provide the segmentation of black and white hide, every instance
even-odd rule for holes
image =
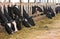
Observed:
[[[38,6],[32,6],[32,14],[33,14],[37,11],[42,12],[42,9]]]
[[[55,14],[53,10],[51,7],[48,7],[48,11],[51,12],[51,16],[54,17],[55,15]]]
[[[30,27],[30,26],[26,20],[25,21],[24,17],[21,16],[21,13],[19,9],[15,6],[12,7],[12,8],[15,15],[17,15],[20,21],[23,21],[21,23],[26,27]]]
[[[8,34],[12,34],[13,33],[11,28],[11,24],[9,23],[8,22],[8,21],[3,12],[2,13],[2,8],[0,6],[0,16],[1,24],[5,29]]]
[[[15,18],[17,25],[18,30],[21,30],[22,24],[21,17],[20,20],[18,16],[15,16]]]
[[[47,14],[47,7],[43,6],[43,10],[44,14]]]
[[[47,12],[46,17],[50,18],[51,19],[52,19],[51,12]]]
[[[8,5],[7,7],[9,16],[14,20],[15,20],[15,14],[13,12],[12,7]]]
[[[21,30],[21,22],[19,18],[14,12],[12,7],[8,6],[8,12],[10,17],[14,20],[15,20],[16,24],[18,30]]]
[[[7,6],[4,6],[4,14],[11,25],[11,27],[14,32],[18,31],[16,21],[15,21],[9,16]]]
[[[28,24],[28,22],[25,20],[25,18],[21,16],[21,10],[20,10],[22,8],[18,9],[16,6],[13,6],[13,11],[15,15],[17,15],[19,17],[19,20],[21,20],[22,21],[22,23],[25,27],[30,27],[30,25]],[[21,7],[21,6],[20,6]]]
[[[57,6],[55,9],[56,14],[60,13],[60,6]]]
[[[44,13],[46,16],[47,17],[51,19],[53,19],[51,18],[55,16],[53,9],[50,7],[45,7],[43,6]]]
[[[43,11],[46,16],[47,17],[51,19],[52,19],[51,13],[49,12],[48,11],[47,7],[43,6]]]
[[[35,26],[34,19],[33,21],[32,17],[29,16],[26,12],[24,8],[24,5],[23,7],[23,16],[26,20],[27,18],[28,23],[33,26]]]
[[[23,25],[28,28],[30,27],[30,26],[27,19],[23,18],[25,20],[22,21],[22,25]]]
[[[37,11],[42,12],[42,9],[38,6],[36,6],[37,10]]]
[[[12,6],[13,13],[16,15],[20,18],[21,16],[21,12],[15,4],[14,6]]]
[[[32,13],[33,15],[36,11],[36,7],[32,6]]]
[[[17,24],[18,31],[19,30],[21,30],[21,25],[22,27],[21,23],[22,23],[21,19],[22,21],[21,17],[22,19],[20,11],[18,8],[18,6],[17,8],[15,4],[14,6],[10,7],[8,7],[8,10],[12,10],[14,15],[16,16],[13,17]],[[10,11],[9,13],[11,13]]]

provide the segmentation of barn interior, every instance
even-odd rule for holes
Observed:
[[[0,39],[60,39],[60,0],[0,0]]]

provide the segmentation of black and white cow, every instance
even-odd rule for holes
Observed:
[[[8,34],[12,34],[13,33],[11,27],[11,25],[3,13],[1,9],[2,9],[0,6],[0,18],[1,22],[0,20],[1,26],[2,24],[4,28],[5,26],[5,30],[6,30]]]
[[[30,17],[27,13],[24,8],[24,5],[23,7],[23,16],[26,20],[27,18],[28,23],[33,26],[35,26],[34,19],[33,21],[32,17]]]
[[[12,10],[14,9],[8,5],[8,11],[9,15],[12,19],[16,21],[16,23],[18,30],[21,30],[21,17],[20,20],[17,14],[20,13],[19,9],[18,11],[17,9],[18,13],[16,14],[13,12],[17,12]],[[19,15],[20,17],[20,14]]]
[[[30,25],[28,24],[28,22],[26,21],[25,20],[24,17],[21,16],[21,11],[16,7],[16,5],[12,6],[12,9],[14,14],[14,13],[16,18],[18,17],[18,20],[20,20],[17,22],[22,23],[25,27],[30,27]],[[18,24],[20,26],[20,24]],[[21,7],[21,6],[20,7]],[[19,21],[20,21],[20,22]]]
[[[12,16],[14,16],[13,13],[11,14],[11,12],[9,12],[9,10],[10,8],[8,9],[8,7],[4,5],[4,6],[0,6],[0,20],[1,20],[1,25],[3,25],[5,27],[5,29],[7,31],[8,34],[12,34],[12,33],[16,32],[22,28],[18,26],[18,22],[13,19]],[[11,11],[12,11],[12,8]],[[11,14],[11,15],[10,14]]]
[[[20,8],[21,10],[20,6],[21,7],[20,5],[18,9],[15,4],[14,6],[10,7],[8,7],[8,9],[13,11],[13,13],[15,16],[12,15],[13,17],[11,18],[15,19],[19,30],[20,28],[21,30],[21,23],[26,27],[30,27],[30,26],[24,17],[21,16],[21,12]],[[8,12],[11,13],[10,11]],[[10,13],[10,17],[11,15]],[[24,20],[23,21],[23,19],[24,19]]]
[[[20,10],[15,6],[12,7],[13,13],[18,16],[19,19],[23,19],[23,21],[22,21],[23,23],[22,24],[25,25],[26,27],[30,27],[29,22],[31,25],[35,26],[35,24],[33,20],[31,17],[29,17],[29,15],[26,12],[23,6],[23,17],[21,16],[21,10]],[[21,7],[21,6],[20,6]],[[20,9],[21,9],[21,8]]]
[[[57,6],[55,9],[56,14],[60,13],[60,6]]]
[[[48,7],[48,11],[51,12],[51,16],[54,17],[55,15],[55,14],[52,8],[50,7],[52,6]]]
[[[52,8],[51,7],[47,7],[43,6],[44,15],[45,13],[47,17],[51,19],[53,19],[51,18],[55,16],[55,14]]]
[[[24,26],[26,26],[26,27],[30,27],[30,25],[27,23],[27,21],[25,21],[25,19],[23,20],[23,17],[21,16],[21,11],[16,6],[12,6],[13,13],[15,14],[15,17],[18,17],[18,20],[20,20],[17,22],[22,23]],[[18,24],[20,26],[20,24]],[[21,7],[21,6],[20,6]],[[20,22],[19,21],[20,21]]]
[[[6,18],[8,19],[8,20],[12,25],[15,25],[13,26],[15,29],[14,30],[15,32],[19,30],[17,29],[17,24],[16,24],[16,21],[15,21],[9,16],[9,14],[8,14],[8,9],[7,9],[7,6],[4,6],[3,10],[4,10],[4,14]],[[11,27],[12,27],[12,26]],[[13,29],[13,28],[12,28]]]
[[[37,11],[42,12],[42,9],[38,6],[32,6],[32,14],[33,14]]]
[[[29,27],[31,26],[29,25],[35,26],[35,24],[31,16],[30,18],[29,16],[26,12],[23,6],[23,16],[21,16],[21,10],[19,10],[15,5],[11,7],[9,6],[4,6],[1,8],[0,6],[0,18],[1,22],[0,20],[1,25],[3,25],[4,26],[6,31],[7,31],[8,34],[11,34],[21,29],[21,22],[24,26]],[[21,6],[20,5],[20,7],[21,7]]]

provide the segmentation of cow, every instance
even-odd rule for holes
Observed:
[[[35,26],[34,19],[33,21],[32,17],[30,17],[27,13],[24,8],[24,5],[23,7],[23,16],[26,20],[27,18],[28,23],[33,26]]]
[[[51,18],[55,16],[55,14],[52,8],[51,7],[47,7],[43,6],[43,11],[46,16],[47,17],[51,19],[53,19]]]
[[[29,25],[28,28],[30,25],[28,23],[29,23],[34,26],[35,24],[33,20],[33,18],[32,20],[30,16],[29,18],[29,16],[26,12],[23,6],[23,16],[20,15],[22,14],[18,12],[22,12],[20,11],[19,10],[16,6],[16,5],[12,7],[13,13],[19,17],[19,20],[21,17],[24,23],[27,22],[26,24],[23,25],[27,26],[27,24]],[[21,6],[20,5],[20,7],[21,7]]]
[[[36,11],[37,8],[37,11],[42,12],[43,12],[41,8],[40,7],[35,5],[36,6],[32,6],[32,13],[33,15]]]
[[[18,16],[19,20],[23,21],[22,22],[22,24],[26,27],[30,27],[30,26],[23,16],[21,16],[21,10],[19,10],[16,6],[15,8],[16,5],[12,7],[13,13]],[[23,20],[21,20],[21,19],[22,19]]]
[[[17,24],[16,24],[16,21],[13,20],[9,15],[8,13],[7,6],[3,6],[4,7],[3,10],[4,10],[4,15],[5,15],[5,17],[8,19],[9,22],[10,22],[11,24],[14,25],[14,27],[15,29],[13,30],[14,32],[18,31],[18,29],[17,29]],[[12,26],[11,27],[12,27]],[[13,29],[13,28],[12,28]]]
[[[19,18],[13,11],[12,6],[11,8],[8,4],[8,11],[9,15],[12,19],[16,21],[17,26],[18,30],[21,30],[21,17],[19,20]],[[15,12],[16,12],[16,11],[15,10]]]
[[[13,34],[13,32],[11,28],[11,25],[3,13],[1,9],[2,9],[0,5],[0,19],[1,21],[0,22],[3,27],[4,27],[8,34]]]
[[[60,6],[57,6],[55,9],[56,14],[60,13]]]
[[[50,7],[52,6],[48,7],[48,11],[51,12],[51,16],[54,17],[55,15],[55,14],[52,8]]]

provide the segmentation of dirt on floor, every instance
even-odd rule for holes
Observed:
[[[60,14],[56,14],[58,15],[52,19],[45,18],[45,19],[34,22],[36,23],[36,26],[33,26],[30,28],[23,27],[22,30],[21,30],[17,32],[12,35],[8,35],[7,33],[3,31],[4,32],[0,32],[0,39],[60,39]]]

